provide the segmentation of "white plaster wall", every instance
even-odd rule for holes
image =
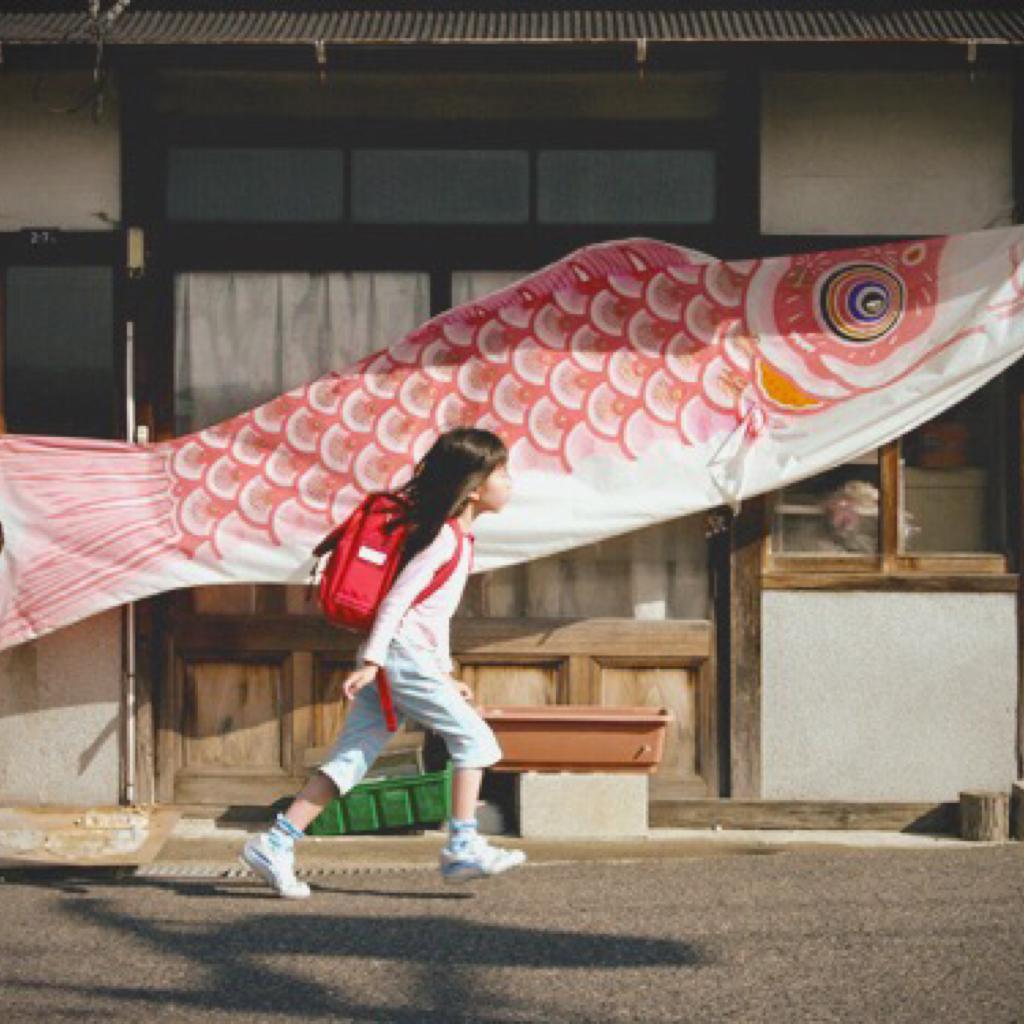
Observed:
[[[109,85],[102,119],[94,121],[90,104],[73,114],[64,111],[81,103],[91,87],[91,74],[46,72],[40,79],[38,97],[33,96],[34,75],[8,72],[0,76],[0,231],[12,231],[27,227],[53,227],[65,230],[109,230],[120,220],[119,111],[113,84]]]
[[[923,594],[766,592],[763,597],[762,772],[764,798],[782,799],[867,800],[938,802],[956,800],[961,789],[987,788],[1008,791],[1014,778],[1017,677],[1015,598],[1012,594]]]
[[[0,804],[110,804],[118,801],[119,746],[118,723],[121,662],[121,612],[117,610],[95,616],[36,641],[0,653]]]
[[[872,234],[905,235],[957,233],[1012,223],[1011,141],[1012,129],[1011,83],[1007,75],[977,73],[972,84],[966,70],[952,73],[771,73],[763,81],[761,191],[762,210],[761,227],[764,234]]]

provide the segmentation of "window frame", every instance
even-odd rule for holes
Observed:
[[[276,120],[260,125],[258,133],[245,119],[194,119],[182,124],[167,125],[160,141],[161,163],[168,173],[172,149],[275,148],[338,148],[343,151],[342,220],[304,223],[171,219],[167,206],[167,181],[161,181],[161,219],[173,235],[196,236],[206,233],[239,238],[247,231],[295,230],[348,235],[369,231],[394,230],[396,225],[358,220],[353,215],[352,153],[359,150],[521,150],[527,157],[528,213],[524,222],[418,223],[409,226],[414,230],[425,227],[516,232],[531,236],[577,234],[604,237],[608,231],[629,226],[613,222],[552,223],[539,219],[539,153],[549,150],[699,151],[711,153],[714,168],[713,211],[708,221],[644,222],[643,228],[662,237],[699,234],[701,245],[728,226],[730,182],[728,141],[724,137],[725,112],[706,120],[690,118],[646,121],[578,121],[526,119],[512,123],[477,121],[438,124],[396,119],[371,123],[339,120],[300,123]]]
[[[955,581],[972,590],[1017,590],[1018,578],[1014,555],[1018,539],[1012,535],[1014,515],[1007,516],[1007,531],[1002,552],[909,552],[903,551],[900,536],[904,487],[901,438],[879,447],[879,549],[877,554],[777,553],[772,547],[770,524],[783,491],[773,491],[767,498],[762,554],[762,572],[766,589],[809,589],[815,586],[834,588],[873,582],[890,584],[894,590],[909,579],[936,583],[935,589],[946,589]],[[1022,469],[1018,455],[1024,430],[1024,399],[1019,372],[1006,371],[1008,385],[1000,413],[1013,423],[1001,468],[1008,482],[1007,499],[1011,510],[1019,505]]]
[[[126,310],[124,268],[117,255],[124,252],[125,234],[123,229],[96,232],[55,229],[57,240],[53,248],[38,249],[32,240],[32,228],[0,232],[0,434],[8,433],[7,420],[7,274],[12,267],[102,267],[111,270],[111,313],[113,366],[113,404],[109,411],[109,429],[103,440],[116,440],[124,437],[125,425],[124,325]]]

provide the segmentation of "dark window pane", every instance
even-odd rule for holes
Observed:
[[[246,149],[178,148],[170,152],[168,174],[168,217],[178,221],[237,222],[313,222],[340,221],[343,216],[344,165],[342,149]]]
[[[10,432],[108,438],[114,436],[116,379],[113,334],[112,270],[106,267],[12,267],[6,276],[5,364],[7,428]]]
[[[714,217],[715,168],[713,152],[669,150],[633,151],[563,150],[540,152],[538,163],[538,216],[542,223],[589,223],[612,224],[664,223],[710,223]]]
[[[521,223],[529,217],[529,163],[527,153],[519,151],[361,150],[352,153],[353,216],[355,221],[365,223]]]
[[[912,553],[1001,553],[1005,546],[1006,482],[1004,468],[1006,456],[1005,422],[1003,416],[1005,383],[1002,376],[962,402],[907,435],[902,441],[904,505],[912,527],[904,549]]]

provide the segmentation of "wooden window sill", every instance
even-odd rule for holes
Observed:
[[[867,572],[789,571],[771,570],[762,575],[763,590],[808,590],[898,592],[986,592],[1015,593],[1019,590],[1020,580],[1019,574],[1004,572],[980,572],[968,573],[906,571],[888,572],[875,571]]]

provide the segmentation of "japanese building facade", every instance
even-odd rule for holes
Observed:
[[[588,242],[642,234],[734,259],[979,230],[1021,220],[1024,26],[994,3],[987,23],[950,22],[921,3],[906,23],[850,1],[821,24],[797,5],[776,22],[722,5],[616,5],[603,20],[564,4],[529,5],[532,20],[502,18],[506,5],[453,5],[448,21],[416,4],[389,5],[376,22],[353,22],[342,4],[312,4],[303,15],[256,3],[252,16],[218,13],[213,4],[139,5],[98,28],[68,3],[39,18],[0,11],[0,411],[6,431],[124,438],[129,392],[146,441],[196,430],[383,346],[435,313],[512,281]],[[722,820],[722,802],[768,801],[734,820],[787,822],[811,809],[821,823],[940,824],[963,788],[1005,789],[1024,775],[1020,669],[1020,500],[1021,374],[1017,366],[957,408],[879,451],[741,508],[682,520],[471,580],[453,638],[459,670],[485,704],[650,704],[675,712],[663,767],[652,781],[652,824]],[[124,729],[125,614],[113,611],[0,655],[0,803],[112,803],[125,796],[126,756],[134,759],[133,800],[208,808],[264,804],[293,791],[344,718],[336,690],[355,642],[319,623],[301,588],[258,586],[190,590],[139,603],[133,624],[137,697],[132,733]],[[129,334],[135,349],[131,383],[125,373]]]

